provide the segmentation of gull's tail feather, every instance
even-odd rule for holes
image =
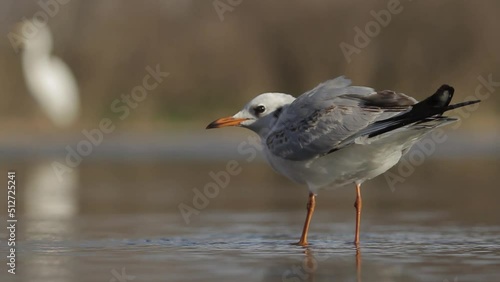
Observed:
[[[450,105],[454,92],[454,88],[445,84],[440,87],[434,94],[412,106],[411,110],[402,114],[374,123],[374,130],[368,134],[368,137],[373,137],[393,130],[413,123],[424,121],[428,121],[429,118],[436,117],[441,117],[444,112],[480,102],[480,100],[468,101],[451,105]]]

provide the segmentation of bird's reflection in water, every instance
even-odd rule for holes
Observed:
[[[298,265],[291,267],[283,272],[282,281],[305,281],[309,282],[314,281],[326,281],[332,279],[332,269],[327,266],[331,264],[326,260],[334,259],[335,255],[329,252],[325,253],[319,252],[312,247],[304,247],[303,254],[304,252],[304,258],[300,266]],[[362,263],[361,248],[357,244],[353,250],[353,252],[350,261],[341,260],[352,266],[352,267],[341,269],[335,269],[335,276],[342,277],[356,277],[356,282],[361,282],[362,274]],[[355,273],[351,271],[353,270],[355,265]],[[349,274],[348,269],[352,269]]]
[[[63,164],[65,160],[47,160],[36,164],[33,168],[28,170],[25,186],[24,197],[26,233],[28,239],[36,241],[43,240],[47,240],[51,242],[58,241],[69,240],[77,234],[77,224],[75,220],[78,213],[78,171],[76,168],[71,173],[67,173],[63,179],[59,179],[54,170],[52,165],[53,161],[58,161]],[[51,281],[58,282],[67,282],[72,280],[67,277],[74,277],[75,262],[73,257],[48,258],[47,253],[55,252],[59,253],[72,251],[73,249],[59,246],[53,249],[47,248],[44,253],[31,255],[24,260],[27,269],[30,269],[32,273],[43,273],[46,275],[53,275],[59,279],[51,279]],[[53,268],[56,263],[59,267]]]
[[[305,254],[304,258],[300,264],[286,265],[284,271],[282,267],[278,267],[279,271],[281,274],[281,281],[285,282],[308,281],[314,281],[315,273],[318,267],[318,262],[312,251],[309,247],[304,247],[302,252]],[[277,276],[271,275],[262,281],[276,281]]]
[[[76,216],[78,212],[78,171],[76,168],[69,172],[65,173],[63,178],[59,176],[53,166],[54,162],[64,163],[64,160],[49,160],[38,163],[29,171],[28,178],[26,182],[25,200],[26,216],[31,219],[35,219],[43,221],[54,221],[63,224],[71,223],[70,219]],[[63,228],[69,232],[73,226],[67,226]],[[50,229],[48,230],[42,230],[41,234],[53,231]]]
[[[356,245],[356,252],[355,256],[356,260],[356,272],[357,282],[361,282],[361,277],[362,263],[362,259],[361,250],[359,245]]]
[[[311,282],[309,281],[314,281],[315,272],[316,272],[318,266],[318,262],[313,254],[313,252],[310,248],[306,248],[304,252],[305,252],[305,257],[303,263],[303,267],[308,273],[308,279],[305,281]]]

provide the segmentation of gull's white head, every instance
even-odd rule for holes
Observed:
[[[218,119],[208,125],[206,129],[230,126],[239,126],[247,128],[259,134],[264,133],[273,127],[275,123],[278,119],[283,109],[296,99],[292,96],[287,94],[277,93],[265,93],[256,97],[246,104],[242,110],[232,116]]]

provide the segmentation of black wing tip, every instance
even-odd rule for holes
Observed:
[[[454,91],[455,91],[453,87],[447,84],[444,84],[439,87],[440,88],[436,91],[436,95],[438,93],[443,93],[447,91],[452,95],[453,95]]]
[[[435,101],[441,102],[441,103],[445,102],[446,104],[447,105],[450,103],[454,93],[454,88],[449,85],[445,84],[441,85],[435,94],[430,97],[434,97],[433,96],[437,99]],[[446,107],[446,111],[451,110],[449,109],[454,109],[474,104],[481,102],[479,99],[477,100],[468,101],[452,105]]]
[[[471,100],[473,101],[468,101],[451,105],[447,107],[445,111],[447,111],[462,107],[471,105],[476,104],[482,101],[480,100]]]
[[[475,104],[480,102],[483,100],[471,100],[473,101],[468,101],[466,102],[470,105],[471,104]]]
[[[435,93],[424,100],[414,105],[410,111],[406,112],[384,120],[377,121],[374,123],[387,123],[388,125],[384,128],[375,131],[368,134],[368,137],[373,137],[407,125],[412,123],[425,122],[427,118],[440,119],[447,121],[453,121],[453,118],[445,117],[441,116],[444,112],[458,108],[474,104],[481,102],[481,100],[473,100],[451,105],[449,105],[454,92],[454,88],[444,83]]]
[[[453,97],[454,92],[454,88],[449,85],[445,84],[443,84],[443,85],[439,87],[435,94],[429,97],[430,102],[431,106],[436,107],[443,107],[449,105]]]

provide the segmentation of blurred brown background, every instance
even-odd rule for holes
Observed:
[[[214,118],[234,113],[246,102],[259,93],[273,91],[299,95],[324,80],[344,74],[351,78],[355,84],[372,86],[377,89],[394,89],[421,99],[432,93],[440,84],[447,83],[456,88],[456,102],[474,93],[479,77],[492,75],[494,81],[500,81],[500,40],[498,36],[500,3],[496,1],[400,1],[401,12],[392,16],[390,22],[357,54],[353,54],[349,64],[339,47],[342,42],[354,45],[355,27],[363,29],[374,18],[370,11],[387,10],[387,1],[252,1],[200,1],[178,0],[152,1],[85,1],[72,0],[60,5],[58,13],[47,21],[54,38],[53,54],[63,59],[73,71],[80,88],[82,116],[71,129],[77,134],[82,128],[93,128],[102,117],[114,117],[110,110],[111,102],[141,83],[146,66],[159,65],[171,75],[125,120],[117,125],[120,130],[159,131],[170,129],[201,129]],[[8,1],[0,1],[0,33],[4,35],[0,43],[0,100],[0,126],[5,129],[0,134],[5,137],[19,131],[37,135],[56,130],[28,93],[20,66],[20,54],[16,54],[7,36],[18,22],[33,15],[42,9],[38,1]],[[499,98],[496,90],[464,124],[460,130],[498,131]]]
[[[396,90],[422,100],[444,83],[456,87],[454,102],[483,98],[483,103],[449,113],[461,117],[462,121],[444,128],[446,141],[434,145],[433,150],[422,150],[418,144],[402,160],[413,162],[409,171],[402,161],[387,173],[363,185],[362,243],[367,247],[363,263],[365,274],[373,280],[371,267],[397,277],[386,270],[395,267],[416,279],[378,279],[386,281],[498,281],[498,266],[500,229],[498,175],[500,171],[500,36],[500,1],[422,1],[400,0],[368,1],[287,0],[265,1],[239,0],[125,0],[4,0],[0,4],[0,174],[5,188],[7,171],[15,171],[17,183],[16,205],[21,280],[53,281],[113,281],[113,271],[125,269],[139,281],[185,281],[199,273],[202,281],[257,281],[263,270],[279,277],[296,264],[289,259],[303,260],[303,252],[287,245],[298,237],[304,218],[307,190],[277,174],[260,158],[250,161],[236,149],[254,133],[241,129],[204,130],[207,124],[217,118],[235,113],[249,100],[262,92],[285,92],[296,96],[333,77],[346,74],[354,84]],[[19,23],[46,11],[47,4],[54,14],[46,18],[54,41],[52,54],[65,62],[75,76],[79,90],[80,117],[67,128],[57,127],[29,92],[22,66],[23,52],[16,52],[10,41]],[[354,227],[354,186],[321,192],[311,231],[312,246],[332,251],[328,264],[319,265],[319,271],[355,269],[354,254],[351,243]],[[196,192],[214,181],[208,173],[225,171],[229,159],[238,162],[242,171],[188,221],[180,208],[182,204],[195,206]],[[147,66],[171,73],[123,120],[109,107],[143,83]],[[90,143],[83,130],[95,131],[105,117],[117,128],[76,162],[73,153]],[[7,220],[7,192],[0,196],[0,220]],[[0,230],[0,253],[7,254],[8,229]],[[394,186],[386,177],[388,173],[401,175],[403,181]],[[340,44],[359,48],[347,59]],[[374,33],[361,45],[355,43],[366,29]],[[386,24],[378,24],[374,15],[391,15]],[[0,282],[12,277],[0,268]],[[484,80],[492,80],[494,85],[484,86]],[[53,164],[69,167],[62,171]],[[202,257],[196,250],[207,252]],[[339,280],[355,281],[353,277]]]

